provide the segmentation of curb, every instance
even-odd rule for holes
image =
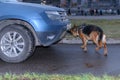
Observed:
[[[60,43],[69,44],[82,44],[82,43],[81,39],[77,38],[70,39],[64,38],[60,41]],[[114,39],[111,38],[107,39],[107,44],[120,44],[120,39]],[[93,42],[92,41],[88,41],[88,44],[92,44]]]

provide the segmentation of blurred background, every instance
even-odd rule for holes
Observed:
[[[18,0],[20,1],[34,3],[43,4],[55,6],[64,8],[66,10],[69,16],[70,15],[85,15],[85,16],[89,15],[93,16],[94,15],[120,15],[120,0]]]

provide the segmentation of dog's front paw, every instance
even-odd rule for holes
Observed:
[[[106,53],[104,53],[104,56],[108,56],[108,54]]]
[[[81,47],[83,50],[85,48],[83,44]]]
[[[105,57],[109,56],[107,55],[109,54],[104,54]]]
[[[87,52],[87,48],[84,48],[84,52]]]

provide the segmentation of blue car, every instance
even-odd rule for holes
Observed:
[[[51,6],[37,4],[29,3],[18,2],[17,0],[0,0],[0,58],[4,61],[12,63],[16,63],[21,62],[27,59],[33,52],[36,46],[49,46],[61,40],[64,36],[66,32],[68,27],[70,27],[70,23],[67,17],[66,13],[64,9]]]

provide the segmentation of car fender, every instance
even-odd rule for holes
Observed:
[[[30,31],[31,31],[35,39],[35,45],[40,45],[40,40],[39,42],[38,36],[36,32],[36,27],[37,27],[33,20],[27,18],[22,16],[10,15],[3,15],[5,16],[1,16],[0,19],[0,23],[1,27],[0,25],[0,30],[5,27],[1,25],[3,23],[1,22],[6,22],[6,19],[8,22],[8,20],[12,20],[12,21],[17,24],[21,24],[22,22],[22,26],[24,23],[24,26],[28,26],[26,28]],[[10,22],[6,24],[6,23],[4,25],[10,24],[14,24]],[[13,20],[14,20],[15,21],[13,21]]]

